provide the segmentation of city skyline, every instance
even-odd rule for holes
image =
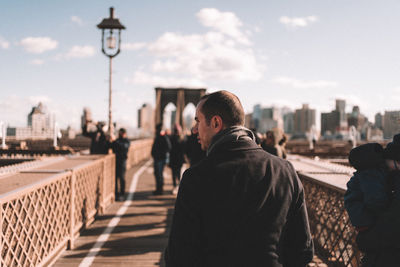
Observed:
[[[122,32],[122,53],[114,59],[113,88],[113,116],[117,122],[132,127],[137,125],[137,111],[143,103],[155,103],[155,87],[204,87],[210,92],[220,89],[229,90],[240,97],[247,113],[251,113],[254,105],[288,107],[294,110],[307,103],[318,112],[316,122],[320,121],[320,114],[332,110],[336,98],[344,99],[347,103],[347,113],[356,104],[372,123],[375,113],[400,109],[400,78],[397,73],[400,68],[399,38],[396,34],[400,21],[396,12],[400,7],[400,3],[389,0],[384,4],[373,1],[322,1],[311,0],[305,5],[297,1],[264,2],[259,0],[246,5],[239,1],[204,1],[189,3],[184,1],[135,3],[123,1],[72,1],[56,2],[40,0],[34,3],[27,1],[3,1],[0,5],[0,13],[5,21],[0,27],[1,89],[3,96],[0,101],[0,120],[11,126],[26,126],[26,113],[41,100],[54,115],[62,129],[69,125],[79,128],[81,114],[84,107],[91,108],[95,120],[107,120],[108,60],[100,51],[100,31],[95,27],[103,18],[108,17],[108,8],[113,5],[117,17],[128,29]]]

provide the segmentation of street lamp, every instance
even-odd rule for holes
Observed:
[[[114,9],[112,6],[110,9],[110,17],[103,19],[101,23],[96,26],[102,30],[102,53],[109,57],[109,126],[108,130],[110,135],[114,133],[112,118],[112,58],[116,56],[120,53],[121,37],[121,30],[126,29],[119,21],[120,20],[114,17]],[[118,30],[118,42],[114,34],[114,30]]]

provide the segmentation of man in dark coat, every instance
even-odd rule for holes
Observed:
[[[198,142],[198,134],[193,133],[193,130],[190,135],[187,138],[185,144],[185,153],[189,161],[190,166],[192,166],[196,164],[200,161],[206,156],[206,152],[205,151],[201,149],[201,145]]]
[[[174,128],[173,133],[170,137],[171,147],[169,163],[169,167],[171,168],[173,185],[175,187],[177,186],[180,180],[181,173],[181,169],[184,162],[184,143],[182,137],[182,130],[179,124],[175,124]]]
[[[119,131],[119,135],[118,139],[111,143],[111,147],[116,156],[116,170],[115,193],[115,198],[120,201],[123,201],[125,198],[125,183],[126,163],[129,149],[130,145],[130,141],[127,138],[126,130],[122,127]],[[118,182],[120,186],[118,191]]]
[[[162,124],[158,124],[156,127],[156,136],[153,143],[151,153],[154,163],[154,172],[156,183],[156,190],[152,193],[155,195],[159,195],[163,194],[163,190],[164,180],[163,173],[165,165],[169,156],[169,153],[171,149],[170,139],[162,132]]]
[[[358,232],[357,243],[359,249],[365,253],[362,263],[362,267],[378,267],[382,266],[389,267],[396,267],[400,265],[400,188],[400,133],[394,136],[393,141],[388,144],[384,150],[383,154],[388,172],[388,176],[386,179],[392,184],[393,196],[392,201],[388,208],[381,213],[376,219],[376,223],[365,231]]]
[[[313,245],[310,232],[302,185],[292,165],[287,161],[270,155],[255,143],[253,133],[244,127],[244,112],[238,97],[226,91],[219,91],[202,97],[196,109],[196,124],[194,128],[203,150],[207,150],[207,156],[196,165],[185,171],[178,192],[168,245],[165,254],[166,266],[266,266],[270,267],[293,266],[305,266],[313,258]]]
[[[96,125],[96,131],[88,131],[88,128],[91,122],[92,121],[90,121],[85,123],[85,124],[82,128],[82,132],[83,136],[88,137],[91,139],[90,152],[90,154],[108,154],[108,142],[103,127],[104,129],[105,123],[103,122],[98,122]]]

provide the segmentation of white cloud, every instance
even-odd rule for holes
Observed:
[[[143,42],[138,42],[140,43],[122,43],[121,45],[121,49],[126,50],[139,50],[145,48],[147,44]]]
[[[301,88],[299,89],[308,88],[310,89],[315,88],[330,88],[337,87],[338,84],[336,82],[323,80],[307,81],[300,80],[293,78],[284,76],[280,76],[272,80],[272,82],[278,84],[295,88]]]
[[[19,44],[24,47],[25,50],[30,53],[38,54],[57,48],[58,44],[59,43],[55,40],[54,40],[49,37],[29,37],[22,39]]]
[[[0,36],[0,48],[4,49],[8,49],[10,45],[10,43],[6,40]]]
[[[194,35],[182,35],[177,33],[167,32],[161,36],[153,43],[149,44],[148,48],[150,52],[156,56],[161,57],[168,57],[174,56],[172,57],[178,56],[184,54],[194,54],[200,52],[204,45],[204,39],[202,35],[192,34]]]
[[[35,65],[43,65],[44,63],[44,61],[40,59],[35,59],[31,61],[30,60],[30,64]]]
[[[93,46],[85,45],[87,46],[73,46],[70,50],[66,55],[67,58],[85,58],[93,56],[96,52],[96,48]]]
[[[127,84],[128,83],[146,85],[150,85],[154,87],[160,86],[161,87],[205,87],[204,83],[198,80],[194,79],[180,78],[172,77],[170,76],[166,77],[155,75],[141,71],[136,71],[132,77],[124,79]]]
[[[310,24],[315,22],[318,21],[318,17],[313,15],[312,16],[302,17],[292,17],[284,16],[280,17],[279,22],[289,27],[294,29],[300,27],[305,27],[310,25]]]
[[[82,19],[77,16],[71,16],[71,20],[72,22],[77,24],[79,25],[83,25],[83,23]]]
[[[214,8],[202,8],[196,15],[199,20],[204,26],[209,27],[233,38],[237,41],[243,44],[249,45],[250,42],[244,33],[239,29],[244,25],[241,21],[234,13],[230,12],[221,12]]]
[[[218,32],[209,32],[203,35],[196,34],[188,35],[183,35],[176,33],[166,32],[153,43],[148,46],[149,51],[157,58],[152,66],[152,70],[158,72],[162,71],[186,74],[195,77],[200,80],[209,79],[220,79],[225,80],[227,79],[239,81],[248,80],[257,80],[261,78],[264,67],[258,63],[256,56],[253,50],[247,47],[244,48],[236,45],[235,42]]]
[[[57,60],[79,58],[86,58],[94,56],[96,52],[96,48],[93,46],[88,45],[82,46],[74,45],[67,53],[63,54],[59,54],[54,58]]]
[[[134,83],[150,83],[167,84],[187,82],[199,84],[204,84],[208,81],[254,81],[258,80],[262,77],[265,66],[260,62],[258,57],[247,40],[239,29],[242,24],[235,14],[228,12],[222,13],[215,9],[202,9],[197,15],[204,25],[213,29],[203,34],[184,34],[172,32],[165,32],[154,41],[146,44],[140,43],[131,46],[132,48],[145,47],[150,54],[154,59],[151,65],[141,68],[146,71],[137,72],[133,77],[126,78],[125,80]],[[162,77],[171,77],[166,79]]]

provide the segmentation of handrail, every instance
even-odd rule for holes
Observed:
[[[95,215],[102,212],[112,201],[109,200],[110,196],[114,199],[114,191],[107,188],[104,183],[115,184],[114,166],[115,155],[106,155],[95,159],[88,156],[87,163],[79,163],[75,167],[65,170],[55,169],[51,170],[51,165],[46,166],[46,170],[34,169],[5,177],[2,181],[4,183],[20,179],[22,183],[24,177],[38,177],[38,180],[30,184],[15,189],[0,195],[1,218],[0,225],[0,243],[1,253],[0,266],[43,266],[68,246],[72,247],[81,229],[85,227],[94,220]],[[107,176],[103,175],[107,172]]]
[[[321,260],[330,266],[338,266],[355,267],[361,266],[361,254],[357,247],[355,240],[356,235],[356,231],[352,225],[344,206],[345,183],[349,180],[353,169],[351,168],[323,161],[316,161],[297,156],[295,157],[289,157],[289,161],[299,170],[298,175],[302,182],[304,189],[311,231],[314,241],[314,245],[317,253]],[[327,176],[333,176],[334,179],[327,180]],[[336,183],[328,182],[334,180]],[[306,169],[308,164],[309,170]]]

